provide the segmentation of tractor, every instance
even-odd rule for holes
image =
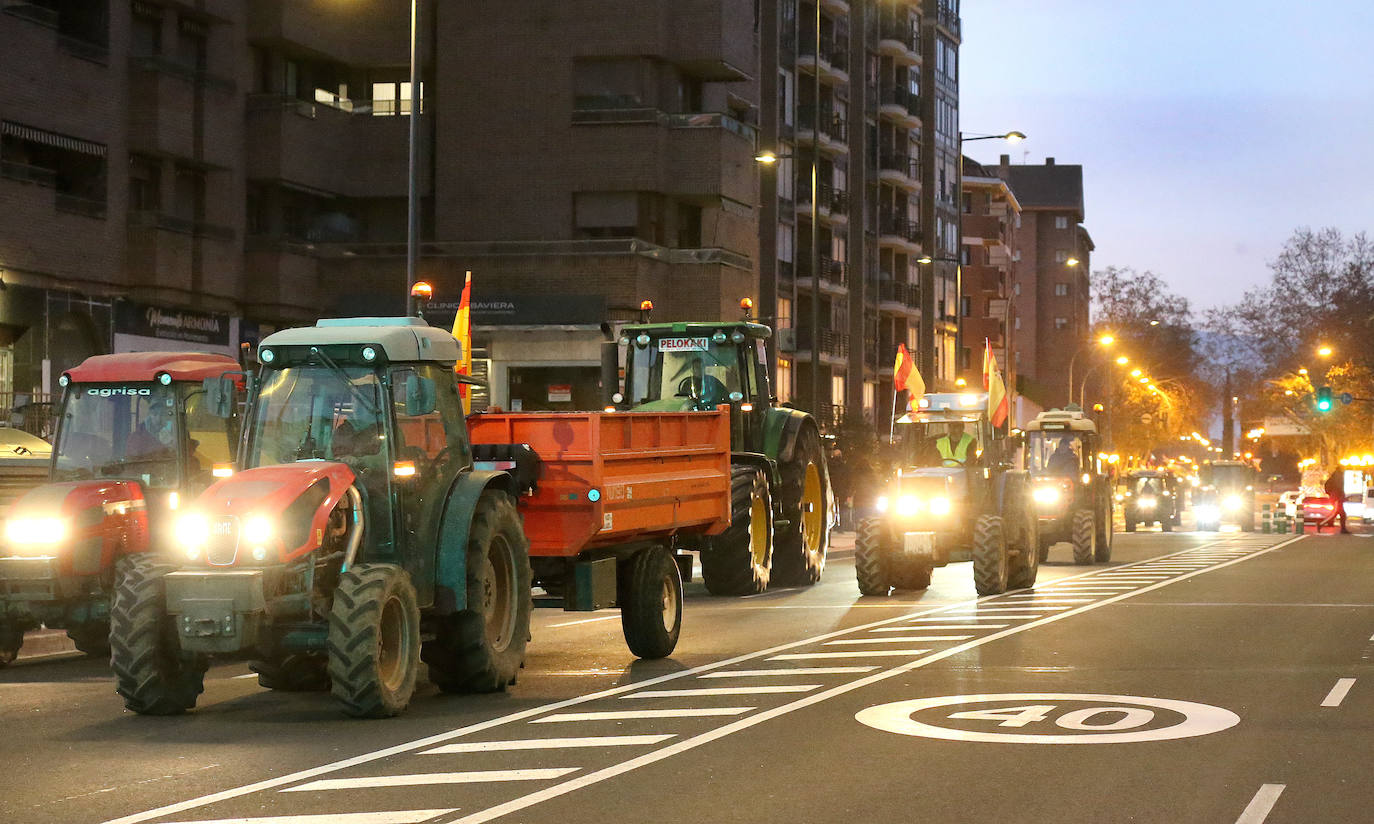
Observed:
[[[1235,523],[1245,532],[1255,531],[1255,481],[1257,473],[1251,465],[1243,461],[1215,461],[1203,466],[1200,473],[1201,486],[1194,511],[1197,529],[1201,531],[1218,531],[1223,523]]]
[[[250,658],[263,686],[281,690],[330,689],[346,714],[358,717],[394,717],[410,703],[423,659],[431,680],[444,692],[500,692],[516,679],[529,637],[531,593],[528,545],[516,508],[517,480],[507,471],[475,469],[458,384],[459,345],[452,335],[417,318],[322,319],[313,327],[282,330],[262,340],[235,474],[216,482],[183,510],[169,557],[133,556],[124,561],[112,609],[112,666],[126,707],[143,715],[175,715],[195,706],[211,656]],[[212,409],[228,416],[230,378],[205,381]]]
[[[1054,409],[1043,412],[1026,425],[1024,439],[1024,465],[1031,475],[1032,493],[1040,523],[1039,558],[1046,561],[1051,546],[1059,542],[1071,542],[1075,564],[1084,565],[1111,560],[1113,532],[1112,495],[1110,478],[1098,448],[1099,438],[1095,423],[1075,405],[1071,404],[1064,409]]]
[[[148,352],[93,356],[58,378],[64,394],[49,472],[49,482],[27,492],[10,507],[0,559],[0,667],[16,658],[25,631],[42,625],[65,629],[78,650],[91,655],[108,654],[109,616],[117,563],[162,549],[179,506],[210,485],[217,467],[229,467],[238,436],[237,387],[229,389],[230,413],[216,417],[208,408],[202,381],[237,372],[240,364],[225,355]]]
[[[767,347],[772,328],[751,319],[752,301],[741,301],[746,316],[739,321],[647,323],[648,302],[643,303],[644,322],[622,327],[618,344],[625,349],[624,389],[610,397],[616,408],[659,412],[713,410],[728,405],[731,423],[731,528],[719,536],[702,539],[691,548],[699,550],[706,589],[715,595],[744,595],[762,592],[769,586],[806,586],[819,582],[825,563],[835,508],[819,425],[809,413],[777,404],[770,390]],[[614,376],[613,359],[619,356],[613,341],[604,349],[606,374]]]
[[[860,521],[856,535],[855,561],[859,590],[866,595],[886,596],[895,590],[921,589],[929,586],[933,567],[971,559],[976,593],[990,595],[1033,586],[1038,572],[1037,525],[1026,474],[1011,467],[1009,443],[989,424],[986,393],[924,394],[898,422],[900,466],[872,507],[875,514]]]
[[[1124,488],[1120,496],[1123,512],[1124,524],[1126,532],[1135,532],[1138,525],[1149,526],[1156,522],[1163,532],[1170,532],[1181,523],[1182,501],[1180,486],[1177,477],[1171,472],[1164,470],[1134,470],[1127,473],[1124,479]]]

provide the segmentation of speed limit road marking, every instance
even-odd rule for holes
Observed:
[[[1199,703],[1161,698],[1114,695],[1051,693],[1010,693],[935,697],[894,702],[869,707],[856,714],[856,720],[875,729],[904,735],[959,741],[1005,743],[1058,744],[1098,744],[1169,740],[1218,733],[1239,723],[1240,717],[1227,709]]]

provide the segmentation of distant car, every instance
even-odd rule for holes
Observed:
[[[1328,497],[1309,496],[1302,499],[1301,504],[1304,524],[1319,523],[1331,517],[1335,509],[1334,501]]]
[[[1280,494],[1277,504],[1288,518],[1296,518],[1298,513],[1298,508],[1303,497],[1301,492],[1297,490],[1289,490]]]

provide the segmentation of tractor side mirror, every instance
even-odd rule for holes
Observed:
[[[437,404],[437,394],[435,380],[412,373],[407,376],[405,387],[405,407],[406,415],[411,417],[427,415],[435,411]]]
[[[231,376],[224,376],[204,378],[202,385],[206,396],[205,405],[210,414],[222,419],[227,419],[232,417],[236,392],[236,384]]]

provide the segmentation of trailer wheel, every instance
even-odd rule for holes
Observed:
[[[639,658],[653,659],[666,657],[673,652],[679,637],[681,626],[683,588],[680,569],[666,549],[655,546],[640,551],[622,565],[618,573],[619,595],[623,633],[630,651]]]
[[[879,518],[865,518],[859,522],[855,540],[855,564],[858,587],[861,593],[865,595],[887,597],[890,593],[893,586],[889,569],[889,548],[885,545],[883,523]]]
[[[809,586],[819,581],[825,565],[829,541],[829,479],[818,432],[814,426],[804,426],[799,433],[792,460],[780,465],[781,482],[780,493],[782,510],[790,524],[779,530],[775,538],[773,582],[782,586]]]
[[[110,652],[110,627],[108,622],[98,621],[75,624],[67,629],[67,635],[78,651],[91,656],[108,656]]]
[[[266,689],[290,692],[313,692],[330,690],[328,670],[328,657],[299,653],[292,653],[269,660],[257,660],[250,663],[250,670],[257,673],[259,685]]]
[[[703,579],[709,592],[714,595],[747,595],[763,592],[769,584],[774,557],[773,552],[772,507],[766,478],[762,470],[750,465],[735,465],[731,471],[731,524],[723,533],[710,539],[710,545],[701,555]]]
[[[1002,518],[995,515],[982,515],[976,520],[972,552],[974,581],[977,594],[983,596],[1000,594],[1006,591],[1008,584],[1009,568],[1007,548]]]
[[[203,680],[209,661],[204,655],[188,655],[181,652],[174,623],[165,612],[164,576],[176,569],[172,565],[156,563],[144,556],[134,555],[120,559],[117,565],[116,586],[111,609],[111,665],[116,678],[116,692],[123,697],[127,708],[142,715],[175,715],[193,707],[203,689]]]
[[[1081,509],[1073,511],[1071,525],[1071,539],[1075,564],[1082,565],[1090,565],[1093,561],[1095,550],[1095,532],[1096,528],[1093,510],[1089,509]]]
[[[429,678],[445,693],[480,693],[502,691],[516,680],[529,641],[532,604],[529,544],[513,499],[502,491],[490,490],[483,492],[474,511],[467,551],[466,608],[440,621],[435,639],[425,644],[421,657],[429,666]]]
[[[23,632],[4,624],[0,624],[0,667],[4,667],[16,660],[19,651],[23,643]]]

